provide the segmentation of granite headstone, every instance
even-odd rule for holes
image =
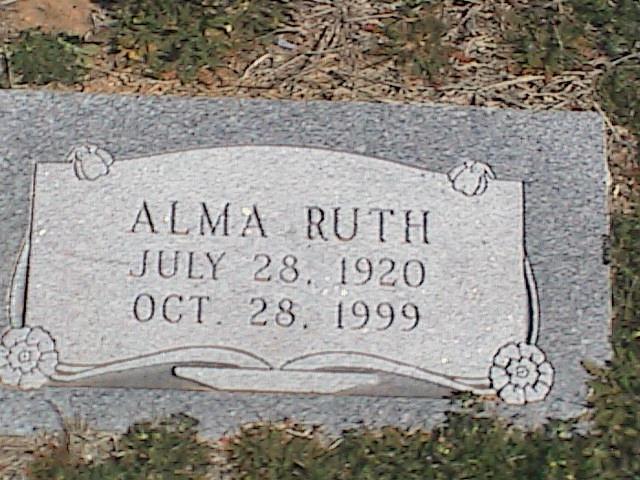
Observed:
[[[0,430],[9,434],[56,426],[55,410],[81,415],[98,428],[123,428],[135,420],[181,411],[200,419],[204,433],[217,434],[248,420],[289,418],[322,423],[335,430],[357,424],[428,425],[441,419],[452,392],[465,391],[495,399],[498,413],[526,423],[576,416],[586,407],[587,376],[580,362],[609,359],[609,272],[602,250],[608,234],[607,179],[601,118],[594,113],[517,111],[416,105],[97,96],[35,92],[1,92],[0,101],[0,289],[7,296],[0,318]]]

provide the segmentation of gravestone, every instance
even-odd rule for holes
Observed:
[[[85,417],[96,428],[125,428],[133,421],[180,411],[200,419],[204,433],[216,435],[249,420],[291,418],[324,424],[336,430],[358,424],[429,425],[440,420],[452,394],[463,391],[494,399],[498,413],[528,424],[575,416],[585,410],[588,378],[580,362],[609,359],[609,273],[603,253],[608,232],[607,179],[601,118],[593,113],[520,111],[414,105],[96,96],[34,92],[0,92],[0,287],[6,299],[0,318],[0,427],[5,434],[57,427],[55,409]]]

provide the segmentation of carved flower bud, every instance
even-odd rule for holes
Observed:
[[[94,145],[85,145],[76,148],[68,155],[68,160],[72,162],[75,174],[79,179],[92,181],[109,173],[110,167],[114,161],[113,157],[109,152]]]
[[[484,163],[475,161],[471,161],[450,170],[447,175],[454,189],[462,193],[467,196],[474,196],[483,194],[487,188],[488,182],[488,178],[492,179],[496,178],[490,166]]]

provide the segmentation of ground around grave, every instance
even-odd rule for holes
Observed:
[[[384,102],[424,102],[529,109],[593,110],[603,113],[606,122],[607,156],[612,176],[610,193],[614,235],[614,362],[605,370],[587,365],[594,377],[592,388],[591,432],[584,436],[572,431],[570,423],[554,424],[539,432],[523,433],[491,420],[472,420],[483,406],[470,402],[466,414],[452,416],[447,426],[430,432],[410,431],[352,432],[332,441],[323,437],[319,428],[290,423],[245,426],[239,435],[201,444],[189,419],[175,418],[159,424],[134,426],[126,435],[92,431],[79,420],[62,419],[66,434],[43,434],[33,438],[3,438],[0,442],[0,471],[5,479],[29,473],[29,478],[358,478],[505,478],[602,479],[640,478],[640,340],[639,287],[640,218],[637,209],[640,121],[640,6],[637,0],[344,0],[240,1],[116,0],[91,3],[87,0],[0,0],[0,85],[4,88],[42,88],[66,91],[252,97],[276,99],[358,100]],[[192,467],[166,477],[152,476],[177,458],[188,459]]]

